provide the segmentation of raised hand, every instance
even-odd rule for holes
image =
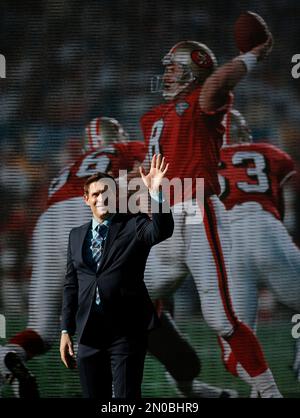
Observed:
[[[145,185],[151,192],[158,192],[162,183],[163,178],[167,172],[169,166],[170,165],[165,163],[165,159],[164,157],[162,158],[161,154],[156,155],[155,153],[152,158],[150,170],[148,174],[145,174],[143,168],[140,166],[139,168],[140,174]]]
[[[268,56],[272,50],[273,46],[273,37],[270,31],[269,34],[267,41],[257,46],[250,51],[252,53],[257,56],[257,61],[261,61],[262,60]]]

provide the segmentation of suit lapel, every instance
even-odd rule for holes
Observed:
[[[115,214],[112,219],[105,242],[102,255],[100,260],[100,264],[98,269],[97,270],[97,274],[102,268],[106,260],[113,243],[119,231],[122,224],[122,223],[118,215],[119,214]]]
[[[85,240],[87,235],[89,231],[92,227],[92,221],[91,221],[84,225],[83,225],[80,231],[79,240],[79,246],[80,252],[81,262],[88,266],[88,264],[87,264],[84,256],[83,255],[84,250],[85,246]]]

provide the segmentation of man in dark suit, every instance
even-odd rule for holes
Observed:
[[[147,333],[158,324],[158,319],[143,280],[146,261],[151,247],[172,235],[174,227],[172,213],[159,192],[162,181],[168,169],[168,165],[160,155],[153,157],[149,174],[145,175],[140,167],[141,177],[158,209],[152,213],[152,221],[146,214],[112,213],[105,201],[116,197],[114,189],[116,185],[111,177],[103,173],[98,173],[88,179],[85,184],[84,193],[85,202],[91,209],[94,218],[87,224],[71,230],[69,238],[67,269],[64,283],[62,317],[62,331],[60,349],[62,362],[68,367],[74,367],[75,362],[72,338],[76,328],[78,343],[77,361],[84,398],[112,398],[112,387],[116,398],[140,398],[144,363],[147,347]],[[109,186],[109,181],[114,183]]]

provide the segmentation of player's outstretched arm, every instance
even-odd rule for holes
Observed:
[[[273,44],[273,38],[270,32],[267,41],[257,46],[245,54],[241,54],[219,68],[209,77],[208,77],[203,86],[199,99],[201,109],[206,112],[214,111],[222,107],[228,99],[228,94],[256,64],[257,62],[262,60],[270,54]]]

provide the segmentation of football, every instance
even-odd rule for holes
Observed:
[[[268,39],[269,30],[267,25],[261,16],[253,12],[248,11],[242,13],[238,18],[235,23],[234,28],[234,36],[236,45],[239,50],[244,53],[249,51],[256,46],[264,42]]]

